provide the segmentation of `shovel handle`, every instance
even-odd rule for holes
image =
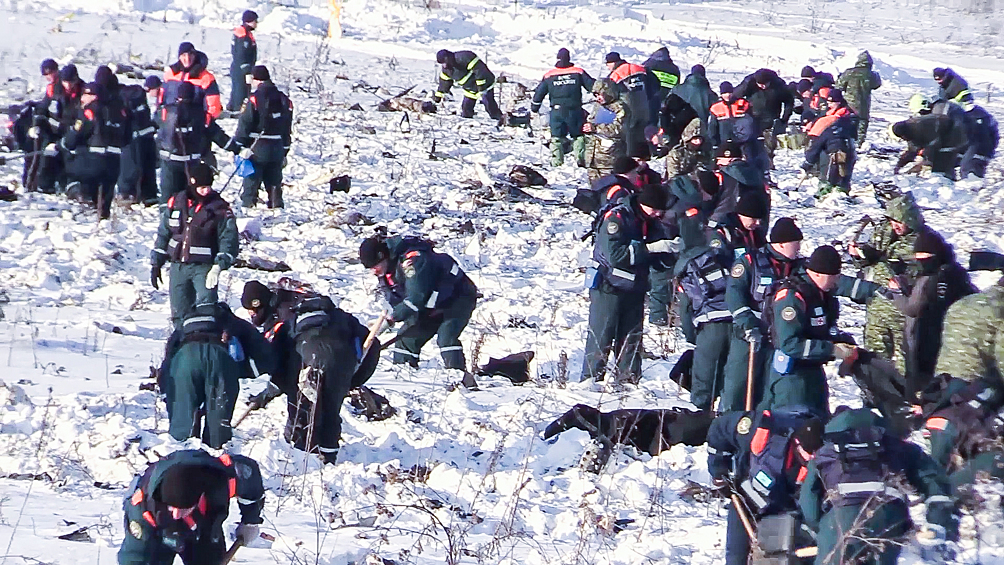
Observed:
[[[221,560],[219,565],[228,565],[235,555],[238,549],[244,546],[243,538],[238,538],[231,546],[223,556]]]
[[[363,344],[363,350],[367,352],[376,337],[382,330],[385,322],[389,315],[389,311],[385,309],[371,329]]]

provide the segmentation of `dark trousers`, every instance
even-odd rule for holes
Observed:
[[[701,323],[697,330],[696,344],[691,372],[692,377],[691,398],[691,403],[700,410],[710,410],[716,397],[720,395],[724,386],[725,368],[728,355],[733,322],[729,321]]]
[[[725,555],[725,565],[747,565],[749,555],[751,548],[751,543],[734,503],[730,503],[728,508]]]
[[[727,361],[726,360],[724,386],[722,394],[721,412],[738,411],[745,410],[746,394],[749,364],[748,365],[750,345],[741,334],[739,329],[733,326]],[[754,355],[752,407],[758,406],[763,396],[764,377],[768,362],[771,358],[772,349],[765,338],[760,344]]]
[[[254,173],[250,176],[244,178],[241,195],[242,205],[246,207],[254,207],[257,203],[259,190],[263,183],[268,197],[267,204],[269,208],[280,208],[284,207],[282,196],[283,161],[261,161],[252,157],[252,163],[254,167]]]
[[[208,532],[204,531],[197,541],[186,544],[179,553],[165,544],[159,535],[143,516],[145,507],[133,505],[127,501],[125,505],[125,537],[118,554],[118,563],[126,565],[172,565],[175,561],[176,556],[180,556],[184,565],[199,565],[220,563],[226,551],[225,540],[222,528],[223,517],[217,519]],[[134,528],[140,528],[141,538],[137,538],[129,532]]]
[[[304,371],[309,371],[309,376],[299,378],[301,386],[306,380],[316,391],[317,406],[301,392],[296,395],[295,406],[290,404],[285,437],[297,449],[309,452],[316,450],[324,457],[334,458],[338,450],[342,423],[340,412],[345,397],[352,386],[352,380],[357,368],[356,344],[347,341],[332,328],[322,327],[309,330],[297,338],[297,349],[303,361]]]
[[[670,310],[672,306],[673,295],[672,290],[672,286],[674,282],[671,272],[666,270],[659,270],[651,269],[650,274],[649,309],[649,322],[656,325],[664,325],[668,324]]]
[[[176,194],[185,190],[187,185],[187,173],[189,164],[184,162],[164,160],[161,164],[160,204],[166,204],[170,198]]]
[[[769,372],[764,392],[764,396],[759,409],[772,410],[795,405],[805,406],[815,411],[821,415],[828,415],[828,386],[822,364],[811,364],[807,363],[793,369],[790,373],[782,375],[772,367]]]
[[[585,118],[581,106],[577,107],[573,107],[553,106],[549,116],[549,123],[550,133],[553,138],[563,139],[567,136],[575,138],[582,135],[582,128]]]
[[[119,195],[140,202],[149,203],[156,202],[158,198],[156,172],[158,156],[156,143],[152,136],[147,135],[133,140],[123,151],[121,162],[121,167],[118,181]]]
[[[644,317],[644,292],[620,292],[603,289],[590,289],[589,326],[582,369],[581,380],[603,380],[608,357],[613,352],[617,367],[616,382],[636,383],[641,377],[641,341]]]
[[[226,109],[231,112],[238,112],[241,108],[245,100],[248,98],[250,86],[248,80],[250,73],[245,73],[232,69],[231,72],[231,94],[229,102]]]
[[[63,156],[56,151],[36,155],[25,159],[25,166],[22,177],[22,183],[28,191],[37,191],[49,194],[55,194],[57,185],[61,185],[65,190],[66,180],[66,174]]]
[[[481,92],[480,95],[476,94],[472,97],[467,91],[464,91],[464,98],[461,105],[461,116],[465,118],[473,118],[475,105],[479,95],[482,103],[491,118],[497,120],[502,117],[502,113],[495,98],[495,93],[493,88]]]
[[[990,157],[978,154],[974,147],[969,147],[962,156],[961,161],[960,178],[965,179],[970,173],[979,178],[984,178],[986,173],[987,165]]]
[[[393,348],[393,362],[398,364],[407,363],[414,367],[418,366],[421,349],[433,336],[437,336],[437,342],[445,367],[449,369],[466,369],[466,362],[462,345],[459,338],[469,321],[476,305],[476,295],[457,296],[441,313],[431,314],[423,314],[412,324],[402,328],[401,332],[408,331],[408,337],[401,338]]]
[[[817,538],[818,554],[815,561],[816,565],[840,565],[846,563],[864,563],[876,565],[896,565],[901,549],[900,544],[912,525],[906,505],[899,500],[883,504],[873,501],[865,507],[856,505],[834,507],[822,517]],[[877,540],[890,540],[883,544]]]
[[[206,277],[213,264],[205,263],[171,263],[169,289],[172,322],[175,328],[180,327],[183,319],[196,305],[207,304],[215,304],[218,300],[217,287],[207,289],[205,285]]]
[[[196,429],[198,423],[197,412],[204,411],[205,425],[201,434],[202,441],[211,447],[218,449],[233,437],[230,422],[239,391],[240,366],[230,356],[226,345],[219,343],[188,342],[182,345],[175,354],[170,365],[170,381],[166,392],[170,421],[170,435],[179,441],[200,435]]]
[[[351,388],[357,388],[364,385],[374,373],[379,361],[382,345],[378,339],[375,338],[369,350],[364,356],[352,377],[351,382]]]

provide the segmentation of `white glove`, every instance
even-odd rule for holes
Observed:
[[[664,239],[648,243],[646,245],[647,250],[651,253],[676,253],[679,249],[679,241],[676,239],[672,240]]]
[[[40,128],[37,126],[32,126],[28,131],[28,136],[32,139],[36,139],[39,137],[40,133]]]
[[[212,289],[218,287],[219,278],[221,271],[220,265],[214,265],[207,274],[205,284],[206,289]]]
[[[239,155],[241,158],[246,160],[251,158],[252,156],[252,152],[251,148],[245,148],[240,151]]]
[[[250,85],[252,80],[252,78],[251,74],[247,74],[246,76],[245,74],[245,80],[246,84]]]
[[[259,525],[239,523],[235,532],[237,539],[242,540],[243,545],[248,546],[259,537]]]

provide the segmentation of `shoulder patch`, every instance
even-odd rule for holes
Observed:
[[[794,308],[790,306],[783,308],[781,315],[782,319],[789,322],[794,320],[796,316],[796,312]]]
[[[720,239],[716,238],[711,240],[710,245],[711,247],[716,249],[721,247],[722,246],[722,242]]]
[[[132,536],[138,540],[142,539],[143,535],[143,528],[141,524],[137,521],[134,520],[129,522],[129,532]]]
[[[406,278],[411,278],[415,276],[416,272],[412,259],[409,258],[402,262],[402,270]]]
[[[74,130],[76,131],[80,131],[80,128],[81,130],[83,124],[82,120],[76,120],[74,126]]]
[[[745,435],[749,433],[752,426],[752,422],[750,416],[743,416],[737,423],[736,431],[741,435]]]
[[[612,221],[607,223],[607,230],[608,234],[612,235],[618,233],[619,229],[619,225],[615,222]]]
[[[731,271],[731,276],[734,278],[739,278],[743,276],[745,272],[745,268],[741,262],[736,262]]]

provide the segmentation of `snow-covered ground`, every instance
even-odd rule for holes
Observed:
[[[576,465],[589,437],[570,431],[547,443],[538,437],[546,424],[579,401],[603,408],[687,406],[688,396],[667,378],[684,344],[675,332],[648,328],[643,383],[622,391],[578,382],[588,307],[581,279],[590,247],[579,240],[590,219],[566,205],[586,175],[570,165],[549,169],[541,117],[532,133],[459,118],[452,112],[426,116],[376,112],[376,103],[415,85],[415,96],[435,88],[435,50],[467,47],[483,55],[493,69],[532,88],[562,45],[594,76],[602,75],[602,55],[613,49],[638,62],[664,43],[683,68],[703,62],[714,86],[767,65],[794,77],[805,63],[836,74],[867,47],[886,83],[876,94],[871,146],[896,146],[885,131],[915,90],[934,91],[930,68],[951,65],[967,78],[991,111],[1004,116],[999,94],[1004,78],[992,16],[966,15],[949,8],[856,2],[591,5],[559,1],[524,4],[430,1],[432,7],[388,0],[351,0],[343,7],[345,38],[323,42],[327,8],[251,3],[260,12],[259,57],[296,106],[295,141],[286,172],[286,210],[238,212],[251,240],[243,243],[242,256],[286,261],[301,279],[366,320],[378,316],[374,279],[356,260],[358,244],[378,224],[394,232],[424,232],[460,261],[485,295],[463,339],[470,363],[533,349],[532,382],[517,388],[499,379],[482,379],[482,391],[449,390],[460,374],[444,370],[432,346],[416,371],[382,362],[370,385],[399,409],[397,417],[372,424],[346,411],[339,465],[323,469],[281,440],[285,406],[279,401],[243,422],[231,447],[260,461],[267,481],[266,530],[277,538],[271,549],[241,549],[235,560],[242,563],[453,563],[708,563],[722,560],[725,524],[721,502],[695,502],[680,494],[690,481],[706,482],[706,449],[677,446],[659,457],[619,452],[600,476],[581,473]],[[55,197],[33,194],[0,206],[0,285],[10,297],[0,329],[0,379],[0,522],[0,563],[98,563],[111,560],[122,538],[121,500],[132,477],[158,456],[199,442],[177,443],[166,434],[166,410],[154,393],[138,390],[159,360],[168,330],[167,293],[148,286],[148,258],[157,221],[155,210],[115,208],[112,220],[97,225],[94,213]],[[0,0],[0,83],[6,104],[28,83],[31,97],[39,97],[38,63],[47,56],[77,63],[85,77],[99,64],[172,62],[179,41],[191,41],[205,51],[227,97],[230,31],[246,4],[237,0],[32,1]],[[891,163],[871,152],[855,168],[854,200],[838,197],[813,206],[814,180],[797,190],[799,153],[779,153],[773,214],[797,216],[807,233],[806,250],[847,237],[862,214],[881,215],[869,183],[891,180]],[[1004,248],[999,218],[1004,189],[1001,161],[993,161],[986,186],[897,176],[899,186],[915,191],[928,219],[961,251]],[[499,178],[517,163],[542,169],[551,183],[530,202],[512,203],[480,184],[479,169]],[[965,562],[1004,563],[1004,536],[998,507],[988,507],[978,518],[982,544],[977,552],[973,518],[966,521]],[[221,277],[221,296],[236,309],[243,283],[264,273],[236,268]],[[831,372],[835,405],[856,402],[856,390]],[[327,180],[343,173],[353,177],[350,194],[327,194]],[[859,333],[864,309],[845,303],[841,322]],[[504,109],[527,104],[508,83],[500,86]],[[16,163],[0,167],[0,183],[11,184],[21,174]],[[56,539],[84,527],[92,544]],[[223,194],[234,202],[239,182],[233,180]],[[616,534],[617,520],[634,520]]]

